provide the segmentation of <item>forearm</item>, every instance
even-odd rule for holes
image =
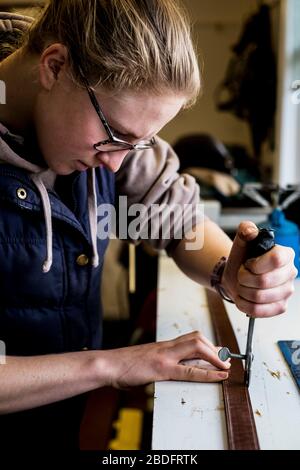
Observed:
[[[107,368],[104,362],[102,363],[101,351],[89,351],[85,352],[79,352],[30,357],[6,357],[6,364],[0,365],[0,414],[4,414],[19,411],[44,405],[61,400],[107,385]]]
[[[210,276],[215,265],[222,256],[228,257],[232,246],[232,242],[228,236],[213,222],[208,219],[204,221],[203,243],[203,247],[196,250],[186,250],[187,243],[192,243],[189,236],[178,244],[172,255],[173,259],[179,267],[189,278],[206,287],[210,287]],[[198,240],[200,240],[203,229],[199,224],[196,228],[198,235]]]
[[[173,258],[183,272],[195,281],[209,288],[211,274],[217,262],[223,256],[228,258],[222,275],[221,284],[227,297],[233,300],[239,310],[253,317],[270,317],[286,312],[287,300],[294,290],[293,281],[297,273],[294,263],[294,251],[290,248],[277,245],[268,252],[256,258],[249,260],[245,264],[248,254],[248,243],[258,235],[258,229],[253,222],[248,221],[242,222],[239,226],[233,243],[215,224],[207,219],[204,229],[204,241],[203,248],[196,251],[190,251],[186,249],[190,238],[188,233],[187,239],[182,240],[173,252]],[[201,234],[201,227],[196,228]]]

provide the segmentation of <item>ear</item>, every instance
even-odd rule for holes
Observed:
[[[46,89],[50,91],[59,78],[59,75],[66,69],[68,62],[68,53],[67,49],[64,45],[59,43],[54,43],[56,44],[52,44],[45,49],[40,58],[39,67],[39,76],[41,85]]]

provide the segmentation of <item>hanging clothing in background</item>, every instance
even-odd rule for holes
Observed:
[[[221,84],[217,91],[217,106],[219,110],[233,113],[239,118],[247,121],[250,127],[255,158],[259,159],[263,143],[268,139],[271,149],[273,145],[274,120],[276,108],[276,92],[277,84],[276,63],[272,45],[270,6],[262,5],[259,11],[248,19],[241,34],[239,41],[232,47],[233,55],[229,63],[224,81]]]
[[[30,25],[32,21],[32,18],[23,15],[3,12],[1,12],[0,25],[0,61],[4,60],[7,57],[15,50],[18,48],[19,43]]]

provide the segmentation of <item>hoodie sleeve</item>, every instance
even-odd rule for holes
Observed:
[[[118,236],[123,239],[123,229],[120,237],[120,226],[124,217],[124,210],[129,211],[129,226],[131,217],[139,218],[139,224],[133,225],[133,230],[126,234],[129,240],[135,242],[146,240],[154,249],[166,249],[169,255],[184,236],[191,230],[194,225],[203,221],[200,208],[200,202],[199,187],[194,178],[187,174],[179,174],[179,159],[169,144],[157,137],[157,145],[152,149],[129,153],[116,176],[117,194],[119,201],[117,205],[119,212]]]

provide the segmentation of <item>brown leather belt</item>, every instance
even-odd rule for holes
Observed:
[[[232,363],[228,380],[222,382],[228,438],[229,450],[260,450],[253,413],[248,389],[244,383],[244,369],[241,360],[232,360]],[[222,300],[216,293],[206,290],[208,305],[211,316],[216,338],[217,344],[221,346],[227,346],[231,352],[239,353],[239,348],[229,319]]]

